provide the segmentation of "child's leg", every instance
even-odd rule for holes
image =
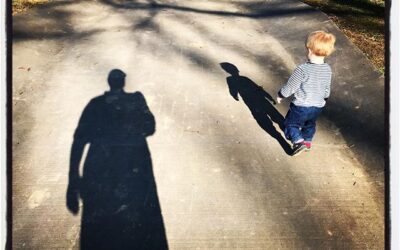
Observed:
[[[285,136],[288,140],[290,140],[293,144],[296,143],[300,142],[304,140],[302,135],[301,128],[303,127],[304,121],[304,116],[303,116],[301,108],[298,107],[292,104],[291,104],[288,112],[285,118],[284,124],[285,128],[284,130]]]
[[[312,107],[310,107],[308,113],[308,119],[305,121],[301,131],[303,137],[306,142],[310,142],[310,144],[312,140],[316,131],[316,121],[318,117],[322,110],[322,108]]]
[[[306,121],[302,129],[302,134],[304,138],[305,141],[310,142],[311,142],[316,131],[316,121],[317,120],[314,119]]]

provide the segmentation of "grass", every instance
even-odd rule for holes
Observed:
[[[48,0],[12,0],[12,15],[16,14],[17,13],[22,12],[36,5],[39,5],[48,2]]]
[[[362,52],[367,56],[381,73],[384,73],[385,35],[385,4],[384,0],[302,0],[303,2],[319,9],[328,15],[329,17],[355,45],[359,47]]]

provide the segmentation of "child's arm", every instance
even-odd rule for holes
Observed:
[[[325,90],[325,96],[324,97],[325,101],[329,98],[330,94],[330,84],[328,84]]]
[[[278,93],[277,99],[277,103],[280,104],[285,97],[280,93],[280,90]]]
[[[332,75],[330,75],[330,79],[325,89],[325,93],[324,97],[325,101],[329,98],[331,89],[331,83]]]
[[[292,74],[286,84],[282,87],[278,93],[278,97],[277,98],[279,104],[283,98],[286,98],[290,96],[296,92],[299,89],[304,78],[304,74],[301,68],[297,67]]]

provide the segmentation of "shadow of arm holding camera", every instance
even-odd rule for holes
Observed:
[[[143,124],[140,125],[141,134],[146,137],[154,134],[156,129],[155,124],[155,119],[148,106],[144,97],[142,93],[138,92],[132,94],[136,97],[134,98],[133,99],[135,104],[138,108],[139,109],[135,115],[139,118],[138,121]]]

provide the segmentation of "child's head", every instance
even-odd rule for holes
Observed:
[[[309,34],[306,42],[306,46],[311,53],[317,56],[324,57],[329,56],[334,50],[334,46],[336,39],[336,37],[332,34],[322,31],[316,31]]]

